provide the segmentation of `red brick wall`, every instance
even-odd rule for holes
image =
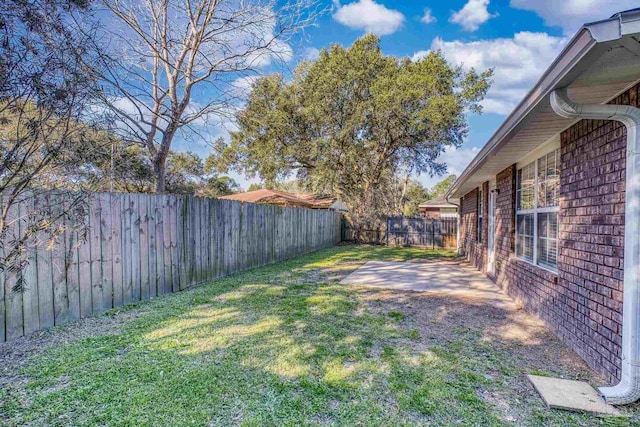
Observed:
[[[461,229],[460,233],[461,239],[461,248],[464,254],[471,263],[484,272],[486,264],[486,253],[488,230],[487,222],[488,206],[488,183],[484,183],[481,188],[477,188],[465,195],[461,201]],[[481,234],[482,232],[482,242],[478,242],[478,217],[479,191],[484,191],[483,220]]]
[[[496,197],[495,246],[495,278],[497,283],[504,283],[504,278],[507,273],[507,269],[509,257],[513,254],[515,246],[515,189],[516,171],[515,164],[499,173],[496,177],[496,189],[498,193]]]
[[[607,376],[612,384],[620,379],[620,358],[622,307],[626,130],[619,122],[583,120],[561,133],[561,194],[560,199],[558,275],[515,258],[515,165],[497,174],[496,229],[496,283],[527,310],[539,316],[552,330],[593,368]],[[484,270],[484,248],[478,248],[476,237],[477,220],[475,213],[477,189],[463,200],[461,237],[468,259]],[[616,99],[614,103],[638,105],[638,85]]]
[[[481,190],[483,193],[483,214],[482,231],[481,229],[482,237],[482,242],[480,246],[481,251],[483,271],[487,263],[488,233],[488,215],[489,183],[488,181],[482,184]]]
[[[626,128],[618,122],[583,120],[561,134],[562,155],[559,278],[563,289],[563,303],[557,315],[563,323],[562,331],[563,337],[591,366],[608,375],[612,382],[620,378],[620,356],[622,313],[625,177]],[[636,105],[638,86],[616,99],[615,103],[629,104],[632,100]]]
[[[477,216],[478,190],[475,189],[463,196],[460,201],[460,250],[463,255],[468,256],[475,251],[475,243],[477,240]]]
[[[495,282],[527,310],[546,320],[547,314],[544,308],[549,306],[548,296],[552,293],[556,275],[548,271],[516,258],[515,253],[515,216],[516,166],[512,165],[498,174],[496,178],[496,187],[499,192],[496,199],[496,271]]]

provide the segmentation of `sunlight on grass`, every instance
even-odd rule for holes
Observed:
[[[234,425],[249,426],[352,425],[383,426],[418,425],[508,425],[496,408],[482,397],[484,393],[498,394],[506,388],[500,381],[488,381],[487,374],[498,372],[514,377],[522,374],[502,351],[484,342],[483,336],[470,328],[453,329],[450,338],[440,345],[425,346],[409,317],[400,310],[374,310],[375,302],[366,300],[359,289],[336,284],[333,274],[345,274],[370,259],[409,261],[454,254],[403,248],[363,247],[336,247],[293,260],[237,274],[185,292],[168,295],[126,310],[139,310],[118,330],[106,335],[79,338],[50,349],[43,357],[34,358],[21,374],[28,381],[26,387],[10,386],[0,398],[0,422],[10,425],[55,426],[183,426]],[[561,413],[520,420],[525,425],[591,425],[591,419],[584,416]]]
[[[221,308],[215,309],[210,306],[206,307],[201,307],[196,310],[190,311],[187,317],[175,319],[166,326],[152,331],[144,335],[144,339],[152,341],[159,340],[163,338],[171,337],[181,335],[187,330],[196,328],[199,329],[205,324],[217,323],[227,321],[233,321],[239,318],[241,313],[236,309],[230,308]]]
[[[339,296],[331,295],[317,295],[306,298],[307,305],[309,310],[314,313],[323,314],[329,314],[338,312],[342,311],[346,307],[345,302],[343,298]]]
[[[183,347],[186,347],[179,352],[182,354],[193,354],[211,351],[218,348],[229,347],[242,340],[254,335],[263,335],[271,331],[278,329],[282,324],[282,320],[275,316],[268,316],[255,323],[249,324],[235,324],[230,326],[217,328],[207,331],[198,331],[191,334],[187,334],[183,340]]]
[[[325,371],[323,378],[326,383],[333,386],[342,385],[346,384],[345,380],[356,371],[356,367],[354,363],[348,363],[343,361],[342,358],[334,358],[324,363],[323,367]]]

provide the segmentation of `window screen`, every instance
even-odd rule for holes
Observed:
[[[516,237],[516,255],[520,258],[547,268],[555,269],[557,265],[558,247],[558,225],[560,186],[560,151],[556,150],[520,168],[517,172],[516,203],[516,220],[517,224]]]

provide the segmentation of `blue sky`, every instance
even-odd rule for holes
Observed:
[[[431,49],[440,48],[450,62],[480,69],[495,67],[494,83],[483,104],[485,112],[481,116],[469,115],[470,133],[460,150],[447,150],[442,158],[451,173],[459,174],[556,56],[583,23],[607,18],[616,12],[636,7],[632,0],[453,0],[449,1],[425,0],[394,1],[390,0],[324,0],[329,12],[316,21],[316,25],[306,30],[302,40],[291,44],[293,55],[285,67],[292,70],[300,59],[316,57],[319,49],[329,47],[333,42],[348,46],[368,31],[380,35],[383,52],[388,55],[418,58]],[[416,176],[425,186],[432,186],[443,177]],[[256,181],[232,174],[244,186]],[[198,149],[199,154],[208,154]]]

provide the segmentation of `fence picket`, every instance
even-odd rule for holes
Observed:
[[[156,267],[157,259],[156,250],[156,211],[154,201],[154,197],[147,197],[146,201],[148,221],[147,225],[148,241],[148,245],[149,249],[148,254],[149,282],[149,297],[152,298],[157,296],[157,287],[158,279]]]
[[[113,238],[112,233],[111,198],[110,194],[104,193],[97,196],[99,197],[101,209],[100,236],[101,263],[102,283],[102,297],[101,310],[107,310],[113,308],[113,253],[112,246]]]
[[[37,262],[34,237],[28,237],[26,246],[27,250],[28,263],[22,272],[22,288],[23,310],[23,326],[25,335],[29,334],[39,329],[38,296],[37,269]],[[29,217],[35,207],[33,198],[30,194],[26,199],[20,202],[19,212],[19,231],[21,236],[25,235],[29,221]]]
[[[172,291],[177,292],[180,290],[179,285],[179,278],[178,257],[177,250],[178,246],[177,241],[177,228],[179,221],[177,215],[177,197],[174,195],[169,196],[170,202],[170,225],[171,259],[172,283]]]
[[[155,233],[156,255],[156,266],[157,286],[156,295],[162,295],[166,294],[165,274],[164,265],[164,207],[163,202],[164,204],[163,196],[157,196],[153,198],[155,215]]]
[[[172,281],[171,260],[172,256],[171,245],[171,225],[170,202],[169,195],[163,195],[163,216],[164,262],[164,293],[172,293]]]
[[[84,223],[87,226],[79,232],[78,251],[79,288],[80,306],[80,317],[88,317],[93,311],[92,285],[93,283],[91,275],[91,238],[90,231],[93,224],[89,204],[85,208],[85,218]],[[92,203],[90,199],[88,203]]]
[[[6,271],[4,268],[0,270],[0,342],[7,340],[6,331],[6,312],[7,314],[6,305],[7,301],[5,297],[6,293],[5,286],[6,275]],[[4,243],[0,247],[0,255],[4,260]],[[2,209],[4,202],[0,196],[0,209]]]
[[[150,287],[149,264],[149,217],[148,210],[147,195],[141,194],[138,199],[140,216],[139,232],[140,238],[140,272],[141,294],[141,299],[146,300],[150,298],[151,292]]]
[[[122,226],[122,197],[117,194],[112,194],[110,198],[111,237],[112,259],[112,294],[113,308],[123,306],[124,297],[123,280],[124,277],[122,243],[122,235],[123,231]]]
[[[103,302],[103,288],[101,243],[102,217],[101,213],[102,209],[100,195],[96,194],[91,198],[89,206],[90,218],[90,226],[88,235],[90,251],[89,260],[89,266],[91,273],[91,286],[92,308],[88,313],[104,311]]]
[[[21,271],[13,266],[9,265],[5,278],[6,322],[6,339],[10,339],[23,336],[24,332],[23,323],[23,296],[20,289]],[[20,212],[20,208],[19,204],[14,204],[8,208],[7,215],[7,225],[8,229],[6,235],[7,243],[18,240],[20,235],[19,222]],[[11,251],[10,244],[4,244],[4,256],[8,256]]]
[[[39,325],[40,328],[47,328],[55,325],[54,295],[52,259],[52,251],[47,249],[52,236],[50,230],[45,230],[38,233],[37,239],[38,241],[36,250],[37,256],[37,278]],[[50,194],[44,193],[36,198],[34,208],[37,209],[45,209],[50,217],[51,211]]]

